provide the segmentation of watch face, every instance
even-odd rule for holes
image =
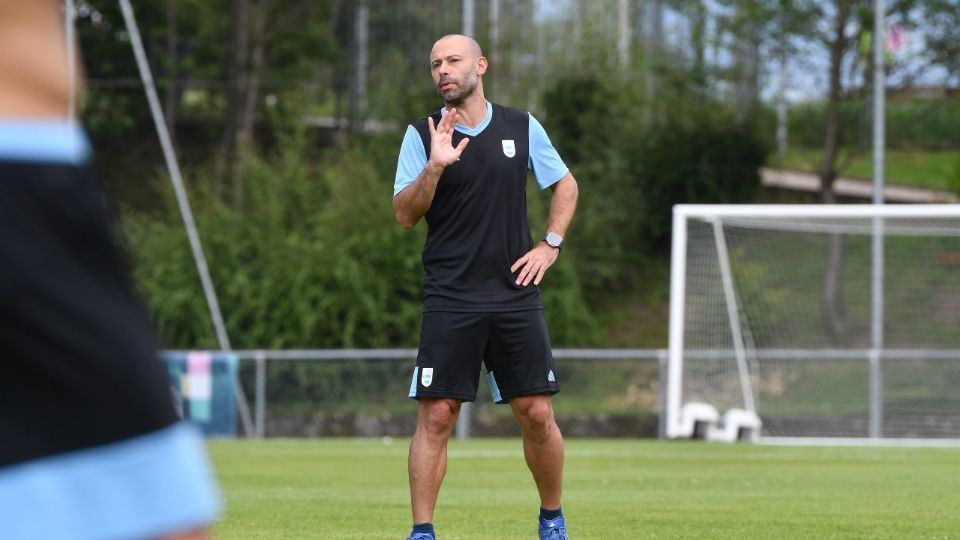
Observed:
[[[550,246],[555,247],[559,247],[562,242],[562,237],[554,232],[548,232],[546,236],[545,235],[545,240]]]

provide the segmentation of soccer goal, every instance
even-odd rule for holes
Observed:
[[[960,205],[678,205],[673,208],[669,353],[666,407],[666,434],[672,438],[700,436],[725,440],[750,439],[762,441],[960,443]]]

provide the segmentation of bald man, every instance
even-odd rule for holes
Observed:
[[[0,379],[0,539],[15,540],[204,539],[219,510],[219,498],[198,430],[179,421],[172,403],[168,375],[156,355],[153,334],[120,259],[101,191],[90,172],[88,143],[83,132],[67,117],[72,88],[61,4],[55,0],[0,0]]]
[[[538,286],[563,249],[563,239],[575,213],[578,184],[557,153],[541,125],[528,113],[488,102],[484,95],[482,78],[489,66],[477,42],[465,35],[447,35],[437,41],[429,54],[433,83],[445,107],[408,127],[401,147],[395,181],[393,205],[398,223],[410,229],[425,217],[428,229],[422,257],[425,272],[421,337],[409,395],[418,401],[418,420],[409,453],[408,467],[414,528],[408,540],[434,540],[433,515],[447,463],[446,448],[463,402],[476,400],[481,364],[485,365],[493,402],[509,405],[522,430],[524,455],[541,499],[538,532],[541,539],[568,539],[562,508],[563,440],[554,418],[551,397],[560,390]],[[528,170],[533,170],[539,188],[552,190],[550,212],[542,238],[531,238],[525,195]]]

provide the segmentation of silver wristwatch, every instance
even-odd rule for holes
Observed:
[[[557,248],[561,253],[564,246],[563,237],[556,233],[551,231],[546,233],[542,240],[552,247]]]

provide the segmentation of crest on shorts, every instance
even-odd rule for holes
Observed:
[[[431,385],[433,377],[433,368],[423,368],[421,375],[421,382],[422,386],[427,387]]]
[[[550,370],[547,378],[549,382],[555,382],[556,380],[553,370]]]
[[[515,156],[516,152],[514,140],[502,140],[502,146],[503,152],[506,157],[511,158]]]

